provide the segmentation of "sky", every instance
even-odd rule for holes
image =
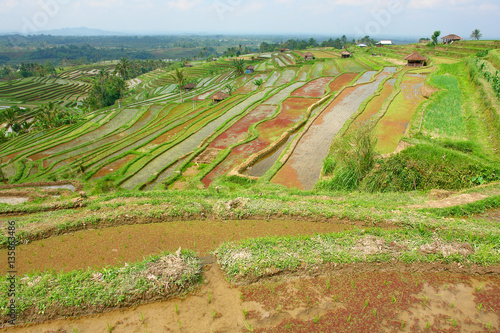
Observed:
[[[436,30],[440,30],[442,35],[453,33],[468,39],[473,29],[480,29],[483,34],[483,39],[500,39],[500,0],[494,0],[85,0],[0,0],[0,32],[38,33],[45,30],[79,27],[85,27],[109,31],[139,34],[159,33],[166,34],[191,33],[218,34],[267,34],[271,35],[294,34],[335,36],[344,35],[360,38],[367,35],[375,39],[383,39],[390,36],[403,36],[428,37]]]

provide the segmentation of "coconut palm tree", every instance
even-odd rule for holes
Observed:
[[[474,29],[476,30],[473,30],[470,36],[471,39],[479,40],[482,36],[482,34],[480,30],[478,29]]]
[[[5,123],[6,125],[6,129],[12,128],[12,126],[16,123],[18,114],[16,110],[13,108],[7,108],[9,109],[4,109],[0,114],[0,123]]]
[[[238,75],[242,75],[244,71],[244,66],[245,64],[244,59],[234,59],[233,62],[233,66],[235,69]]]
[[[127,80],[129,75],[130,63],[131,62],[127,59],[123,57],[124,58],[121,58],[115,69],[115,72],[119,74],[124,80]]]
[[[183,69],[177,68],[174,72],[173,74],[169,74],[169,75],[175,82],[179,87],[180,96],[181,100],[181,104],[183,101],[182,92],[182,88],[184,84],[188,79],[188,78],[185,74]]]

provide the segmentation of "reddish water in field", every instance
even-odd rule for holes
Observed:
[[[205,221],[186,221],[149,224],[125,225],[95,230],[84,230],[65,235],[53,237],[19,246],[17,254],[18,274],[24,274],[35,271],[56,270],[68,271],[78,269],[95,268],[99,269],[108,265],[119,266],[127,262],[135,262],[140,261],[152,254],[157,254],[167,251],[175,251],[180,247],[193,250],[201,257],[207,255],[223,242],[270,236],[299,235],[312,235],[319,233],[340,232],[353,229],[354,225],[362,223],[351,222],[351,224],[323,222],[314,222],[283,220],[261,220],[221,221],[203,220]],[[0,261],[0,270],[7,272],[7,261]],[[0,249],[0,255],[7,258],[6,249]]]
[[[379,112],[382,106],[387,100],[394,90],[394,86],[395,80],[390,79],[386,82],[379,96],[375,96],[367,105],[363,113],[358,116],[354,121],[350,128],[356,128],[357,126],[361,126],[366,122],[370,120],[373,116]]]
[[[119,169],[124,165],[132,160],[136,155],[131,154],[109,164],[102,168],[90,178],[95,179],[101,178],[109,174],[110,174]]]
[[[359,73],[344,73],[337,77],[334,81],[330,83],[329,87],[331,92],[335,92],[338,91],[345,86],[351,82],[357,77]]]
[[[424,99],[421,93],[421,88],[425,79],[425,75],[406,75],[401,84],[401,93],[394,99],[386,113],[377,125],[374,132],[378,139],[376,149],[381,153],[391,153],[395,151],[401,138],[405,135],[407,128],[417,109],[420,104]]]
[[[210,148],[224,149],[242,140],[248,135],[248,131],[250,126],[272,115],[276,111],[276,107],[272,105],[260,105],[252,110],[245,116],[239,120],[210,144]]]
[[[325,93],[325,89],[329,82],[333,79],[330,77],[322,77],[324,78],[319,78],[308,83],[302,87],[298,89],[291,94],[292,96],[309,97],[322,97]]]
[[[247,158],[265,148],[280,137],[285,131],[292,127],[303,118],[308,108],[318,100],[315,99],[296,98],[292,97],[285,100],[282,105],[282,110],[277,117],[262,123],[256,128],[259,133],[259,137],[257,139],[234,148],[227,158],[210,172],[203,180],[204,185],[208,187],[213,180],[229,171],[246,160]]]

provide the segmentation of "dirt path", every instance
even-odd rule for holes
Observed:
[[[407,207],[413,209],[430,208],[443,208],[456,206],[463,205],[479,201],[488,198],[488,196],[483,194],[477,193],[470,194],[463,194],[452,196],[447,197],[443,199],[426,201],[424,205],[416,205]]]

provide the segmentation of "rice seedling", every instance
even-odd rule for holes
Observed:
[[[248,321],[244,321],[244,325],[246,329],[250,332],[253,332],[254,330],[250,323]]]
[[[174,306],[175,313],[178,315],[179,315],[179,311],[178,306],[176,303]]]

